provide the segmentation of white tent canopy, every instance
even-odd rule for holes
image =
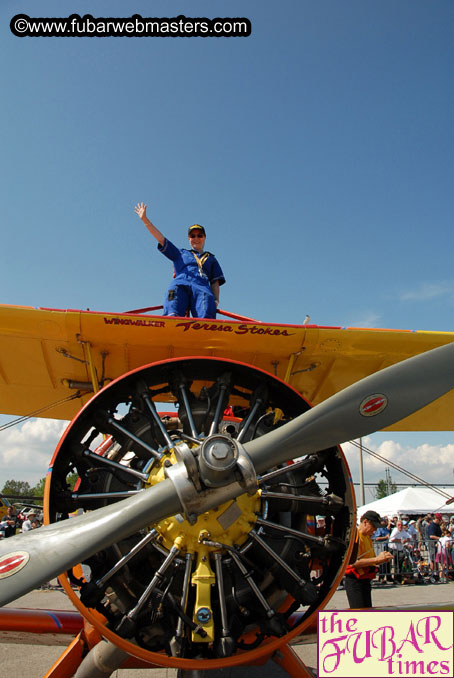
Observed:
[[[454,497],[454,487],[439,487],[438,490],[445,493],[444,496],[437,491],[427,487],[410,487],[360,507],[357,510],[358,521],[367,510],[374,510],[381,516],[386,516],[391,517],[395,515],[399,516],[432,513],[438,512],[444,514],[454,514],[454,504],[445,505],[445,496]]]

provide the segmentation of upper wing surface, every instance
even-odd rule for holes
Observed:
[[[421,332],[271,324],[250,321],[186,319],[133,314],[121,314],[71,310],[40,309],[0,305],[0,412],[5,414],[42,416],[70,420],[92,394],[94,380],[107,382],[139,366],[153,362],[181,356],[213,356],[241,361],[257,366],[286,380],[312,403],[316,404],[361,378],[396,362],[438,346],[454,341],[454,333]],[[452,391],[441,399],[394,426],[393,430],[452,430],[454,426],[454,395]]]

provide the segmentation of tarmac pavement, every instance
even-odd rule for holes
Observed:
[[[375,608],[394,607],[398,609],[409,607],[419,607],[449,605],[454,609],[454,581],[447,584],[401,585],[373,585],[373,603]],[[30,678],[42,678],[62,653],[65,647],[5,643],[4,638],[0,646],[0,678],[23,676]],[[9,606],[19,608],[69,610],[74,610],[71,602],[61,590],[36,590],[19,599]],[[268,662],[267,666],[253,667],[243,667],[203,672],[203,678],[275,678],[283,678],[288,675],[274,662]],[[113,678],[176,678],[177,673],[176,669],[121,669],[113,673]],[[292,646],[307,666],[315,669],[317,665],[317,646],[312,636],[309,642]],[[325,609],[348,609],[347,598],[344,590],[337,590]]]

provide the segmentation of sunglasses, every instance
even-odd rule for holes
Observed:
[[[205,237],[203,233],[199,232],[196,233],[192,232],[189,235],[190,238],[201,238]]]

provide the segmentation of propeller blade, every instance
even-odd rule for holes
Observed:
[[[164,481],[132,497],[88,513],[5,539],[0,542],[0,605],[5,605],[65,571],[94,553],[103,549],[145,527],[183,510],[171,480]]]
[[[248,442],[244,446],[259,474],[274,466],[301,455],[310,454],[377,431],[392,425],[435,400],[454,387],[454,344],[451,343],[400,362],[373,374],[346,388],[280,428],[261,437]]]
[[[80,516],[55,523],[21,534],[0,541],[0,606],[7,604],[53,578],[99,551],[162,519],[185,512],[177,491],[171,479],[167,479],[131,497]],[[203,513],[244,493],[245,488],[236,481],[226,486],[205,490],[200,498],[198,513]],[[180,461],[182,472],[185,465]]]

